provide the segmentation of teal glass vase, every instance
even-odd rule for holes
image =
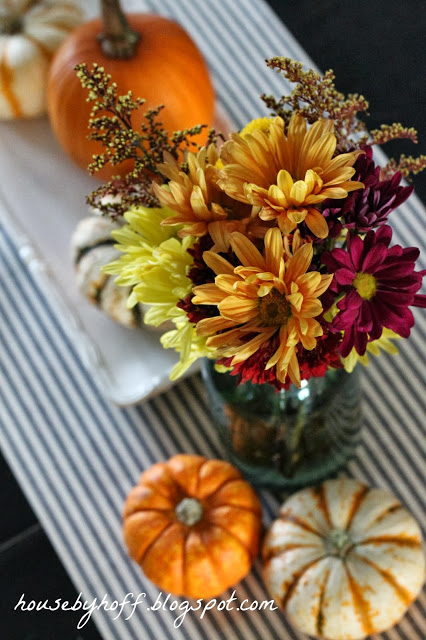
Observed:
[[[350,374],[341,369],[330,369],[325,376],[303,381],[300,389],[293,385],[287,390],[278,391],[270,384],[255,384],[247,382],[237,386],[237,379],[228,372],[220,373],[216,371],[214,361],[206,360],[203,364],[202,374],[213,419],[225,451],[225,457],[240,470],[254,486],[272,489],[290,491],[314,484],[331,476],[344,466],[352,455],[359,441],[362,421],[360,402],[360,377],[358,367]]]

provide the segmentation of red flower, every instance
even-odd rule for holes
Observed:
[[[341,356],[346,357],[354,347],[360,355],[364,355],[368,340],[377,340],[381,335],[384,326],[403,337],[408,337],[415,320],[409,306],[426,307],[426,295],[415,295],[422,285],[422,278],[426,272],[415,272],[415,261],[419,255],[419,250],[415,248],[403,248],[398,245],[388,248],[393,234],[390,227],[383,226],[377,232],[369,231],[363,240],[358,236],[349,234],[347,250],[337,248],[323,256],[323,261],[330,272],[334,272],[334,278],[330,288],[344,297],[336,304],[339,310],[332,323],[333,330],[345,332],[340,349]]]
[[[300,366],[301,380],[308,380],[312,377],[323,377],[329,368],[342,368],[343,365],[339,355],[339,346],[341,339],[341,333],[332,333],[329,329],[329,324],[321,321],[324,331],[323,335],[317,338],[317,346],[312,350],[306,350],[300,343],[297,348],[297,358]],[[230,374],[238,377],[238,384],[249,382],[259,384],[269,383],[279,390],[283,389],[288,390],[292,383],[288,375],[284,384],[277,379],[276,366],[265,371],[265,366],[280,344],[276,335],[272,340],[263,344],[257,352],[244,361],[235,365]],[[232,358],[221,358],[217,363],[228,367],[232,366]]]

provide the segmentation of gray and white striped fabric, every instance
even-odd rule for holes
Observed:
[[[178,629],[172,624],[181,611],[147,611],[158,595],[158,590],[146,580],[125,553],[121,533],[121,513],[125,496],[143,469],[178,452],[196,452],[213,458],[222,454],[210,421],[200,379],[196,376],[176,385],[172,390],[140,406],[121,410],[108,402],[79,359],[66,318],[22,259],[16,244],[5,226],[0,227],[0,266],[3,282],[0,291],[0,387],[2,447],[7,459],[73,581],[85,600],[108,598],[121,601],[126,593],[147,593],[146,602],[129,620],[113,619],[117,613],[100,610],[92,615],[105,640],[215,639],[238,640],[295,640],[305,637],[295,631],[278,611],[209,611],[201,621],[196,613],[189,613]],[[424,472],[426,443],[424,368],[426,360],[426,329],[424,315],[416,313],[417,323],[410,339],[401,344],[399,357],[381,356],[364,374],[365,424],[363,444],[348,471],[362,481],[392,490],[426,529]],[[264,58],[283,54],[311,64],[303,50],[262,0],[220,0],[214,3],[190,0],[152,0],[124,3],[127,8],[157,12],[176,18],[193,36],[211,66],[220,102],[238,126],[266,112],[257,96],[264,91],[280,95],[287,89],[280,78],[264,66]],[[415,197],[393,217],[395,240],[409,247],[422,245],[423,263],[418,266],[425,269],[426,247],[423,231],[426,211]],[[426,597],[423,593],[397,627],[378,637],[390,640],[423,640],[426,636]],[[258,561],[248,577],[235,588],[238,602],[270,599],[263,588]],[[266,526],[273,518],[279,504],[266,491],[262,496]],[[29,599],[37,599],[37,594],[26,594]]]

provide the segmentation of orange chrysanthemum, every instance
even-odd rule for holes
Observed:
[[[169,179],[168,189],[153,183],[154,192],[161,203],[178,214],[163,220],[162,225],[184,225],[178,234],[181,238],[189,235],[200,237],[209,233],[215,243],[215,251],[225,251],[229,248],[230,234],[236,231],[253,234],[258,237],[263,237],[265,230],[256,215],[252,216],[252,206],[238,201],[234,201],[221,190],[217,184],[218,176],[216,164],[218,156],[213,144],[208,147],[201,149],[197,154],[189,153],[187,158],[188,168],[188,174],[180,170],[179,164],[170,154],[166,154],[166,161],[159,166],[160,171]]]
[[[332,275],[323,275],[314,271],[306,273],[313,257],[313,249],[310,243],[302,244],[286,262],[282,235],[278,227],[268,230],[265,236],[265,255],[263,256],[249,239],[240,233],[232,233],[231,246],[242,265],[235,267],[222,257],[209,250],[203,254],[204,261],[216,274],[215,282],[195,287],[192,302],[197,305],[216,305],[221,315],[201,320],[197,325],[197,334],[208,337],[206,345],[217,350],[216,357],[233,357],[232,365],[242,362],[255,353],[263,343],[279,333],[279,347],[266,365],[266,370],[276,365],[277,378],[284,383],[288,374],[293,383],[300,386],[300,374],[295,347],[300,341],[305,349],[312,350],[316,345],[316,338],[322,335],[321,325],[314,318],[322,312],[322,306],[318,298],[328,287],[332,279]]]
[[[283,234],[290,234],[303,220],[313,234],[322,239],[328,236],[328,226],[316,205],[328,198],[338,199],[347,197],[348,192],[364,187],[361,182],[350,181],[355,172],[352,167],[357,157],[363,151],[355,151],[338,155],[333,158],[336,147],[333,122],[322,118],[307,129],[307,121],[299,114],[293,113],[286,133],[283,120],[278,117],[271,123],[268,132],[257,129],[246,135],[232,134],[232,139],[221,148],[220,158],[224,166],[220,173],[219,184],[232,198],[261,207],[259,215],[264,220],[277,220]]]

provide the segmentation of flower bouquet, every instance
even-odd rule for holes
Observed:
[[[88,201],[124,225],[112,233],[122,256],[104,268],[107,273],[117,274],[116,284],[132,287],[127,305],[150,305],[143,321],[148,324],[168,327],[161,337],[162,347],[175,349],[181,357],[171,374],[176,379],[199,357],[213,360],[216,370],[228,371],[237,384],[266,385],[281,393],[305,386],[310,378],[324,377],[330,369],[352,371],[358,360],[367,365],[369,355],[385,351],[396,353],[395,339],[408,336],[415,321],[410,307],[426,307],[426,296],[419,294],[424,273],[414,269],[419,250],[394,244],[387,216],[409,197],[414,187],[401,185],[401,179],[426,167],[426,157],[403,157],[382,167],[376,166],[371,148],[400,137],[416,141],[416,132],[397,123],[370,132],[358,115],[367,111],[368,102],[360,95],[346,97],[336,90],[331,70],[322,75],[286,58],[273,58],[266,63],[296,85],[289,97],[261,96],[272,114],[255,120],[227,137],[210,130],[205,148],[191,145],[191,135],[200,133],[200,127],[168,135],[158,121],[161,109],[146,112],[146,123],[138,133],[131,128],[131,113],[143,103],[130,95],[120,98],[101,69],[80,66],[78,72],[95,103],[91,125],[94,138],[104,141],[105,153],[95,158],[92,170],[131,159],[133,164],[129,174],[100,187]]]

